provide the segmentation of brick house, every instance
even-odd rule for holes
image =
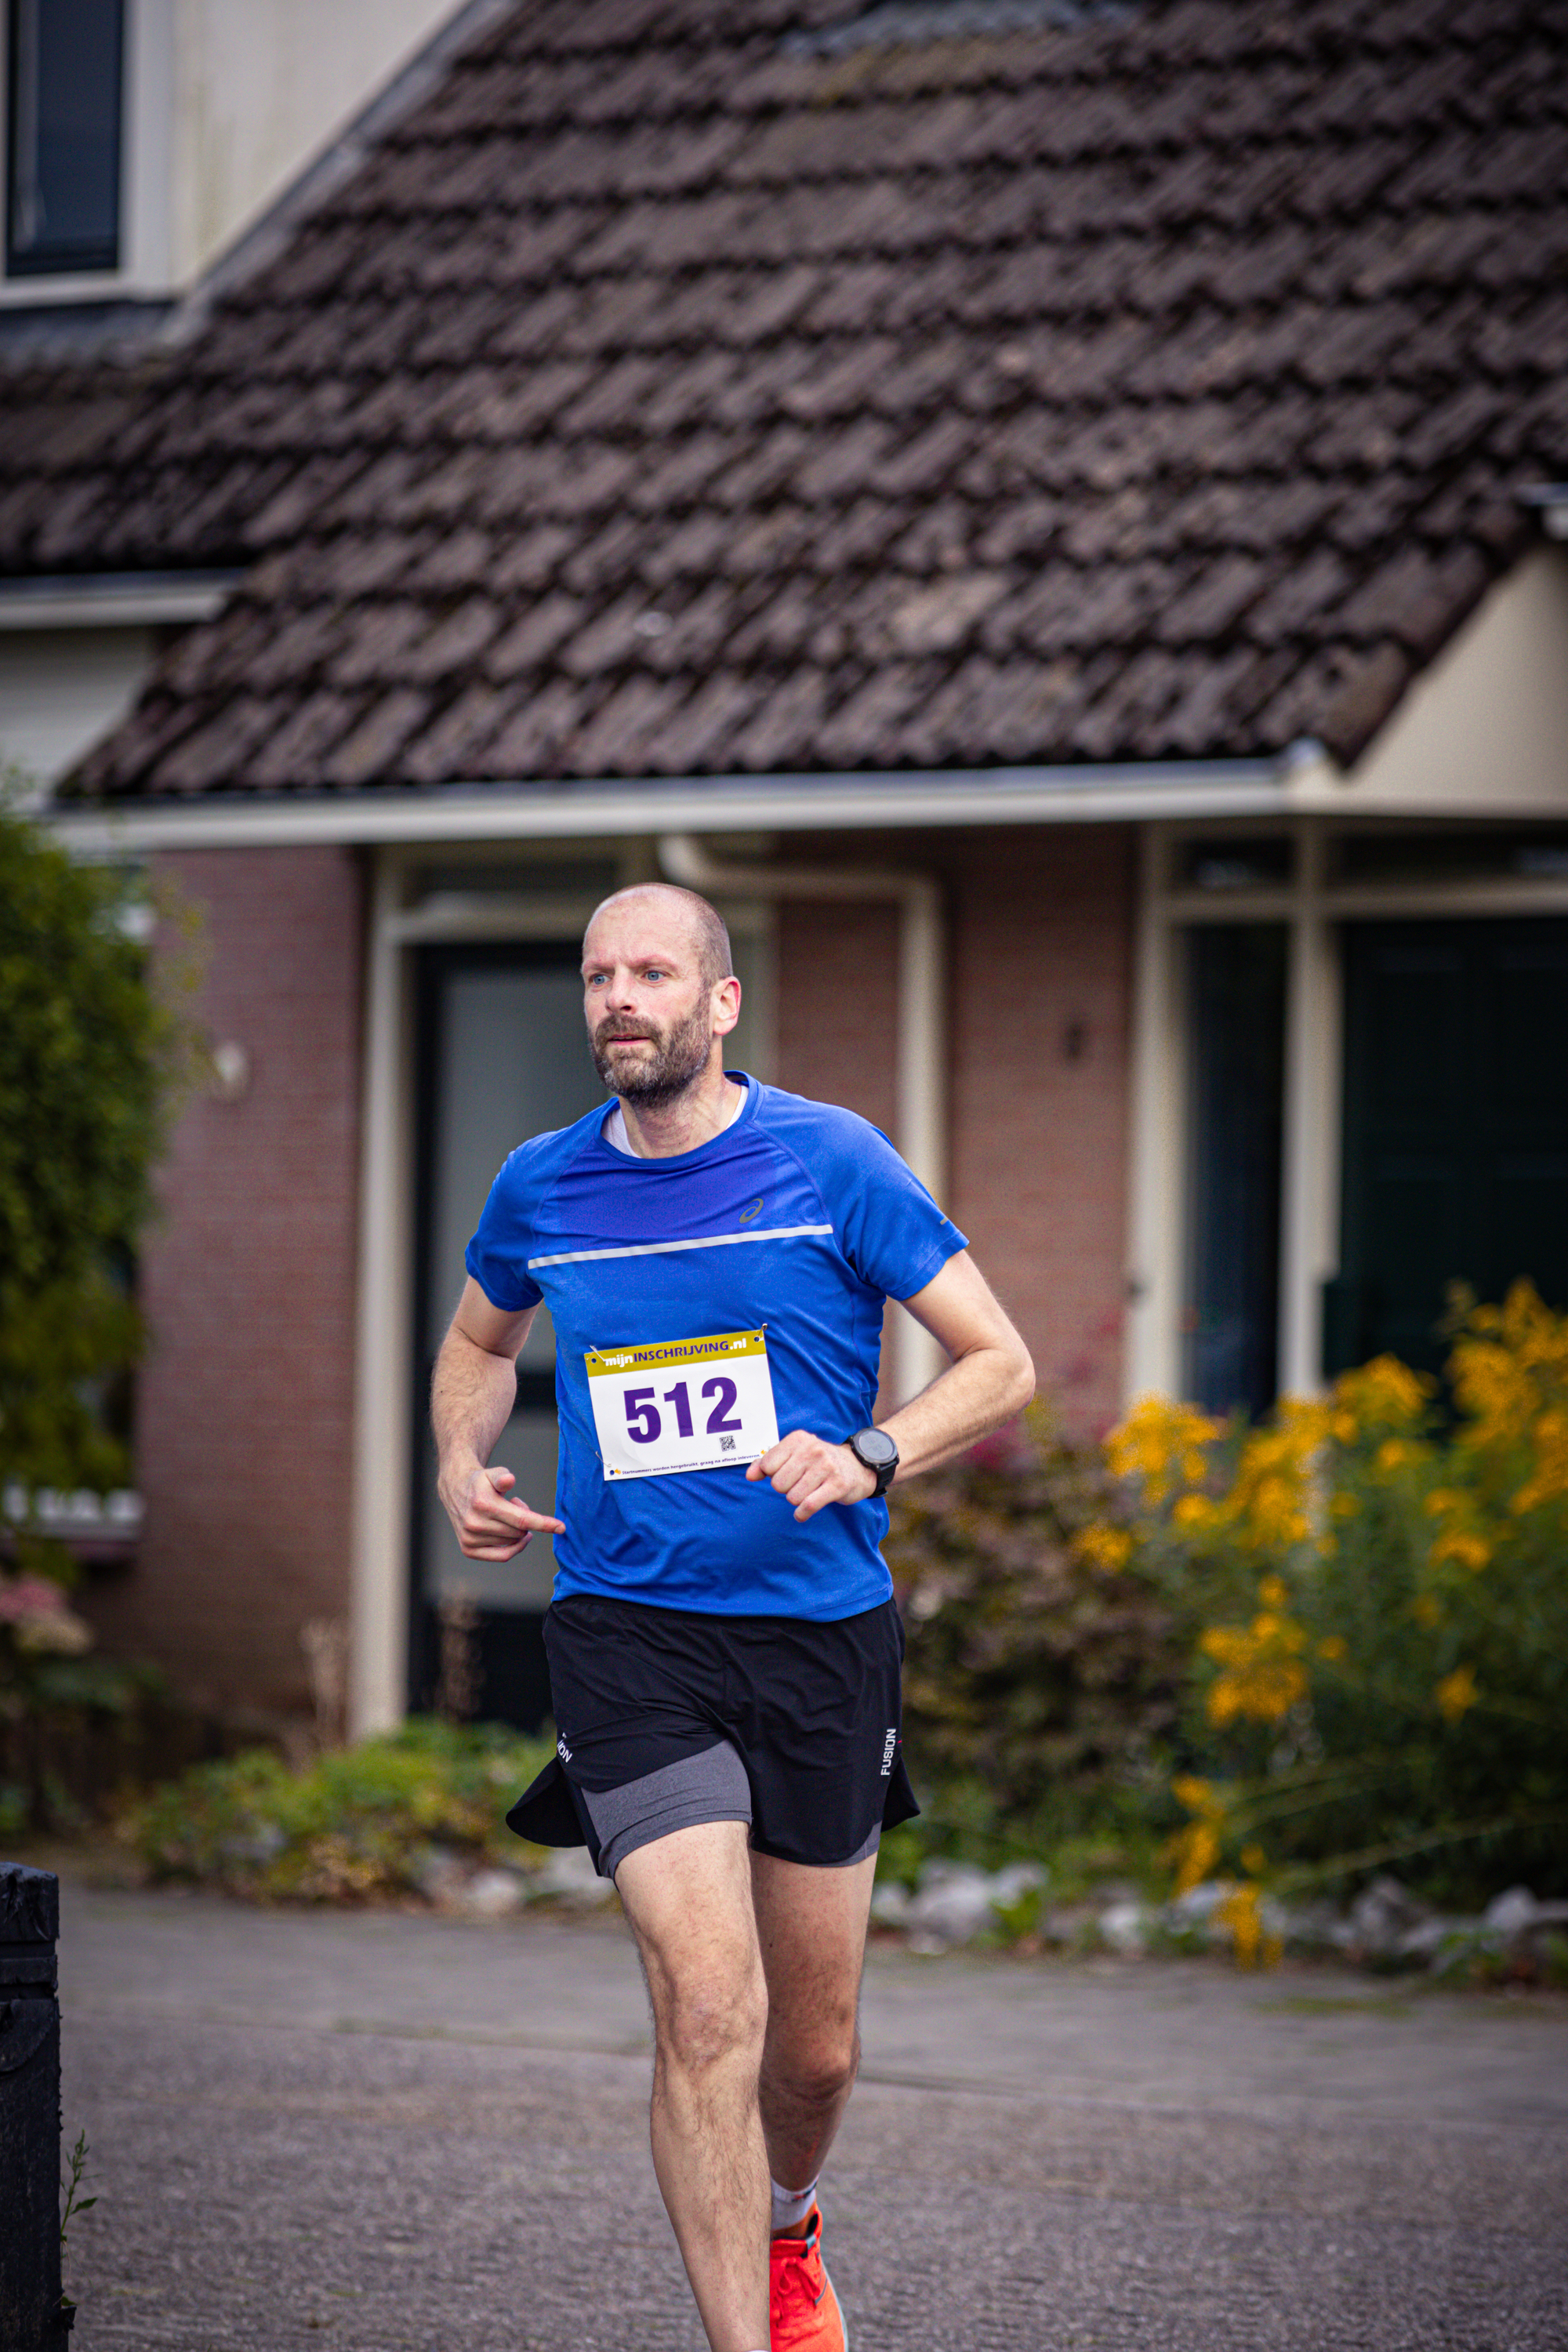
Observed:
[[[94,358],[36,344],[9,362],[0,478],[0,618],[74,596],[153,614],[133,706],[60,782],[52,821],[82,852],[147,858],[206,911],[219,1077],[180,1128],[142,1276],[153,1345],[140,1390],[141,1551],[92,1597],[104,1630],[222,1698],[298,1704],[303,1620],[349,1618],[355,1724],[384,1723],[429,1689],[432,1610],[467,1565],[435,1510],[420,1394],[485,1182],[511,1142],[593,1100],[572,971],[584,916],[616,881],[664,872],[708,887],[730,914],[747,998],[738,1062],[877,1118],[944,1198],[1024,1328],[1065,1424],[1087,1433],[1149,1385],[1252,1410],[1384,1345],[1427,1360],[1449,1279],[1493,1293],[1521,1273],[1568,1305],[1568,8],[1498,0],[1132,0],[541,1],[487,8],[172,330]],[[479,1585],[489,1707],[529,1713],[549,1562],[539,1549]],[[540,1487],[553,1458],[550,1338],[531,1340],[502,1457]],[[920,1336],[894,1318],[889,1386],[923,1376]]]

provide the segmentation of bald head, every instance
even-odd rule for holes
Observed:
[[[713,907],[699,894],[682,887],[663,883],[637,884],[612,895],[596,908],[584,932],[584,950],[597,921],[610,910],[621,910],[672,922],[696,959],[703,988],[710,991],[732,973],[731,950],[726,926]]]

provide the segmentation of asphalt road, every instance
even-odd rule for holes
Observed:
[[[867,1977],[864,2074],[825,2187],[826,2247],[858,2352],[1047,2352],[1090,2345],[1129,2352],[1562,2351],[1568,2344],[1568,2000],[1415,1993],[1354,1976],[1299,1971],[1250,1979],[1207,1963],[1025,1963],[875,1950]],[[262,1914],[202,1898],[104,1893],[66,1885],[62,1939],[67,2137],[86,2126],[99,2205],[74,2228],[68,2263],[79,2352],[337,2346],[353,2352],[698,2352],[701,2340],[645,2152],[648,2033],[641,1982],[619,1927],[526,1917],[487,1927],[418,1916]]]

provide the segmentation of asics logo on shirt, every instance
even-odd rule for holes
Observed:
[[[748,1224],[754,1221],[761,1213],[763,1206],[763,1199],[760,1196],[748,1207],[740,1213],[736,1222],[742,1225]]]

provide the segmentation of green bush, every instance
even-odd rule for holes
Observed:
[[[1186,1654],[1179,1615],[1153,1580],[1083,1544],[1084,1529],[1101,1524],[1114,1491],[1099,1450],[1067,1447],[1037,1411],[1020,1431],[982,1447],[951,1468],[894,1490],[887,1554],[906,1622],[905,1726],[906,1749],[926,1812],[920,1843],[990,1863],[1024,1852],[1076,1847],[1106,1868],[1123,1867],[1178,1817],[1169,1796],[1170,1753]]]
[[[433,1718],[414,1718],[395,1732],[323,1755],[304,1769],[291,1768],[271,1751],[256,1749],[227,1761],[198,1766],[133,1808],[121,1822],[121,1834],[154,1880],[191,1882],[256,1899],[364,1903],[415,1895],[426,1886],[434,1848],[470,1860],[521,1861],[530,1851],[504,1828],[504,1811],[554,1752],[549,1738],[527,1739],[500,1727],[459,1727]]]
[[[151,1209],[151,1173],[179,1082],[190,1072],[194,1033],[151,977],[139,885],[121,868],[75,863],[37,827],[8,809],[0,792],[0,1487],[106,1490],[125,1480],[124,1430],[104,1401],[134,1360],[141,1333],[127,1283],[137,1236]],[[188,981],[189,959],[171,968]]]

